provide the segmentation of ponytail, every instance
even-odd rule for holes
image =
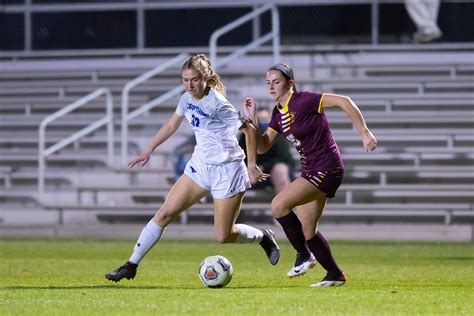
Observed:
[[[226,94],[226,89],[219,76],[213,69],[210,61],[206,55],[202,54],[198,54],[187,59],[184,63],[181,70],[190,69],[194,69],[200,72],[206,82],[207,85],[220,93],[225,96]]]

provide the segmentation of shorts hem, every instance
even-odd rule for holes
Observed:
[[[212,197],[215,199],[227,199],[232,197],[240,193],[245,192],[249,189],[244,189],[242,190],[237,192],[233,192],[226,194],[225,195],[221,197],[222,196],[216,196],[211,192]]]

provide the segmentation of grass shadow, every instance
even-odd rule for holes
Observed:
[[[474,257],[426,257],[426,259],[433,260],[441,260],[458,261],[474,261]]]
[[[94,289],[109,289],[128,290],[132,290],[155,289],[176,289],[176,287],[166,286],[128,286],[116,285],[112,284],[110,285],[88,285],[80,286],[82,285],[66,286],[10,286],[0,287],[0,289],[13,290],[36,290],[34,289],[43,290],[76,290],[81,289],[79,290]],[[191,287],[183,287],[179,289],[191,289]]]
[[[186,287],[145,285],[141,286],[136,286],[118,285],[112,284],[110,285],[83,285],[61,286],[56,286],[52,285],[46,286],[23,286],[19,285],[15,286],[6,286],[0,287],[0,290],[86,290],[103,289],[126,290],[155,290],[159,289],[176,290],[192,290],[201,289],[206,290],[206,287]],[[225,290],[259,289],[268,289],[268,285],[263,286],[231,286],[225,287]],[[277,287],[272,287],[281,289],[288,288],[294,288],[294,286],[279,286]]]

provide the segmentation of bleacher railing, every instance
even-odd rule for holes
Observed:
[[[215,68],[222,66],[243,55],[261,45],[271,39],[273,39],[273,45],[274,49],[273,53],[275,62],[279,62],[280,54],[279,29],[279,20],[277,7],[273,5],[268,4],[258,8],[221,28],[217,30],[211,35],[210,44],[210,56]],[[121,165],[125,167],[127,163],[128,145],[128,125],[131,120],[168,100],[182,92],[184,88],[181,84],[153,100],[140,106],[132,112],[128,112],[130,91],[138,85],[157,75],[157,74],[182,61],[190,55],[183,53],[143,74],[132,80],[127,83],[122,91],[122,102],[121,147]],[[220,36],[262,14],[270,10],[272,11],[272,30],[268,33],[258,38],[249,44],[216,62],[217,56],[217,41]]]
[[[275,4],[266,4],[237,19],[230,23],[213,32],[210,38],[209,46],[210,58],[215,68],[222,66],[234,60],[270,40],[272,39],[274,63],[280,62],[280,29],[278,9]],[[217,42],[220,37],[225,34],[270,10],[271,13],[272,28],[270,32],[257,38],[250,43],[219,60],[217,56]]]
[[[128,82],[124,87],[121,94],[122,96],[122,105],[121,112],[122,116],[121,133],[121,165],[123,166],[127,165],[128,142],[128,127],[129,121],[148,111],[154,107],[179,94],[184,89],[182,85],[180,85],[172,89],[160,96],[140,106],[132,112],[128,112],[130,91],[135,87],[160,73],[172,66],[183,61],[190,55],[184,53],[178,55],[170,60],[148,71]]]
[[[46,158],[61,149],[105,125],[107,126],[107,147],[108,165],[113,166],[114,150],[113,105],[113,101],[111,91],[107,88],[100,88],[76,101],[68,105],[43,119],[39,128],[38,155],[38,191],[40,200],[43,200],[45,189]],[[90,124],[79,131],[47,148],[46,148],[46,127],[55,120],[103,95],[106,95],[106,115],[102,118]]]

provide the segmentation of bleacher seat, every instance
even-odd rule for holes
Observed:
[[[327,114],[334,135],[341,149],[346,167],[345,180],[334,200],[329,201],[324,220],[339,222],[419,221],[453,223],[461,220],[474,222],[474,114],[474,68],[463,54],[448,53],[446,59],[434,58],[431,52],[415,51],[402,53],[340,54],[318,56],[314,53],[287,55],[283,59],[293,65],[299,88],[347,94],[359,105],[379,142],[378,150],[370,153],[364,152],[360,138],[343,111],[328,109]],[[47,158],[46,200],[39,200],[36,189],[38,125],[44,117],[99,87],[111,87],[114,96],[115,128],[115,150],[119,152],[121,90],[127,81],[150,69],[154,62],[145,58],[140,67],[134,67],[125,60],[88,63],[79,61],[75,70],[65,63],[56,62],[51,69],[44,61],[28,61],[29,71],[26,66],[0,73],[0,208],[7,209],[37,207],[38,213],[56,211],[58,222],[105,221],[110,222],[140,220],[151,216],[161,205],[170,187],[169,179],[173,177],[169,157],[175,145],[191,132],[185,122],[178,133],[160,147],[147,168],[130,170],[118,164],[114,167],[107,166],[106,140],[105,131],[98,130]],[[254,96],[259,105],[271,105],[264,88],[264,74],[269,57],[257,55],[245,57],[218,71],[229,90],[229,98],[239,110],[244,96]],[[173,112],[177,101],[177,97],[130,122],[129,158],[138,153],[148,144],[154,134]],[[51,145],[104,114],[104,104],[99,99],[48,127],[47,145]],[[130,111],[180,83],[178,69],[172,69],[132,91],[130,98]],[[270,220],[270,201],[273,195],[272,191],[248,191],[244,200],[242,216],[250,220]],[[181,222],[211,221],[213,205],[208,202],[196,205],[181,216]],[[11,213],[0,213],[0,220]]]

